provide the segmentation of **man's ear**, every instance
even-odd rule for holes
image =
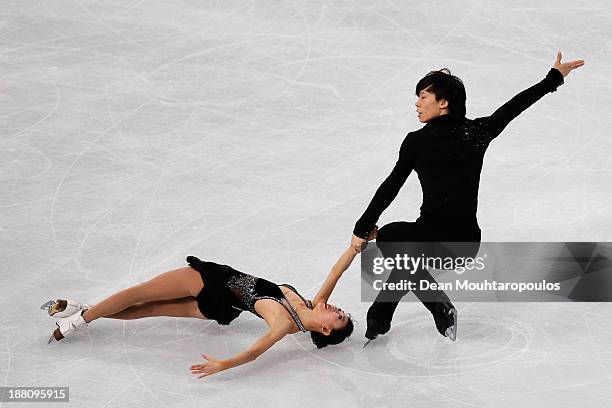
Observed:
[[[448,101],[444,99],[440,99],[439,102],[439,107],[440,109],[444,109],[448,108]]]
[[[331,332],[331,331],[325,324],[321,329],[321,333],[326,336],[328,336]]]

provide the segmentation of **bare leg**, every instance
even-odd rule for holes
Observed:
[[[110,296],[93,306],[83,313],[83,317],[86,322],[90,322],[98,318],[116,314],[133,305],[149,302],[163,300],[172,300],[191,296],[196,297],[203,287],[203,282],[200,273],[190,267],[185,267],[160,274],[150,280],[120,291]]]
[[[189,317],[206,319],[198,309],[196,298],[191,297],[187,297],[178,299],[155,301],[133,305],[117,313],[108,316],[104,316],[104,318],[127,320],[158,316]]]

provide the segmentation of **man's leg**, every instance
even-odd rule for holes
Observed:
[[[457,330],[457,311],[445,292],[433,286],[436,289],[430,289],[436,281],[427,269],[419,269],[415,274],[416,281],[428,281],[428,287],[422,290],[419,284],[413,291],[415,295],[432,314],[436,327],[440,334],[455,341]],[[480,230],[466,234],[459,228],[454,232],[443,234],[436,234],[442,242],[434,242],[432,250],[434,256],[438,259],[472,258],[476,256],[480,245]]]
[[[367,315],[367,323],[366,338],[372,339],[389,331],[392,319],[399,302],[410,291],[406,290],[383,290],[378,293],[377,297],[369,309]],[[395,222],[386,225],[379,229],[376,241],[378,246],[384,257],[390,258],[395,257],[398,253],[398,245],[393,243],[417,241],[422,240],[420,226],[413,222]],[[407,272],[403,270],[393,269],[385,283],[398,283],[407,278],[408,276]]]
[[[446,246],[434,241],[434,238],[448,242],[460,242],[459,236],[439,233],[436,229],[417,222],[396,222],[385,225],[378,231],[377,244],[384,257],[393,257],[404,254],[415,257],[475,256],[479,246]],[[437,288],[437,282],[426,268],[421,267],[414,271],[393,269],[386,283],[398,283],[405,279],[413,282],[415,295],[432,314],[438,330],[442,335],[447,336],[446,329],[455,325],[456,311],[445,292]],[[385,334],[389,330],[393,316],[398,304],[410,290],[392,290],[380,292],[368,311],[366,337],[371,340],[379,334]],[[429,282],[426,289],[420,290],[420,283]],[[460,237],[464,240],[474,239],[479,241],[480,237]],[[460,253],[451,252],[460,249]]]

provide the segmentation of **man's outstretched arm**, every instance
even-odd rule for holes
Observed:
[[[584,60],[576,60],[565,63],[561,63],[561,52],[558,52],[554,66],[550,69],[546,77],[536,84],[522,91],[495,111],[491,116],[485,118],[488,125],[489,135],[490,139],[497,137],[509,123],[521,113],[547,94],[556,91],[557,87],[564,83],[564,77],[568,75],[572,70],[584,65]]]
[[[410,174],[414,167],[414,147],[412,141],[413,136],[409,133],[404,140],[400,149],[399,157],[392,171],[379,187],[376,192],[366,210],[356,223],[354,229],[353,233],[352,246],[360,252],[362,243],[366,242],[370,233],[375,227],[375,225],[383,211],[389,206],[396,196]]]

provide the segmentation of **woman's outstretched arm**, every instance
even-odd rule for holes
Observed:
[[[351,264],[356,255],[359,253],[356,249],[351,246],[349,246],[343,253],[331,269],[326,279],[312,301],[313,305],[320,303],[326,303],[334,289],[338,281],[344,272]]]
[[[561,63],[561,52],[558,52],[556,61],[544,79],[532,86],[519,93],[495,111],[491,116],[484,118],[488,126],[488,131],[490,139],[497,137],[510,122],[525,110],[548,93],[556,91],[557,87],[564,83],[564,77],[568,75],[571,71],[584,65],[584,60],[576,60],[565,63]]]
[[[254,343],[250,348],[242,352],[231,358],[224,360],[220,360],[205,354],[200,355],[207,361],[200,364],[195,364],[190,367],[191,372],[201,378],[253,361],[285,336],[291,329],[291,323],[288,321],[283,321],[270,328],[268,332]]]
[[[355,257],[360,251],[355,249],[351,244],[343,253],[331,269],[326,279],[312,301],[314,306],[315,305],[322,302],[326,303],[329,298],[342,274],[346,271],[353,261]],[[369,234],[368,241],[376,238],[377,234],[377,230],[376,228]]]

